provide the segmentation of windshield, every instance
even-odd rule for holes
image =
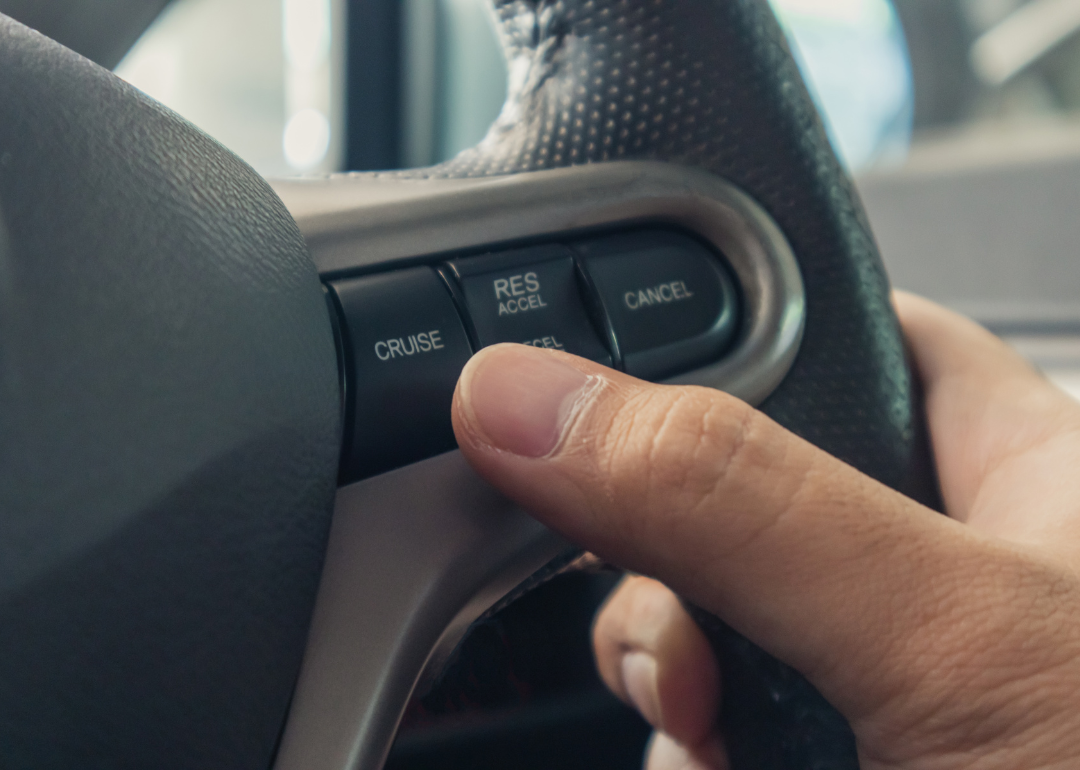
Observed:
[[[902,163],[909,146],[932,146],[961,134],[967,144],[1023,141],[1030,132],[1044,145],[1049,131],[1059,141],[1072,141],[1080,98],[1080,2],[1063,0],[772,0],[840,155],[853,172]],[[328,171],[346,167],[343,100],[347,81],[369,74],[351,71],[345,43],[346,12],[343,0],[174,0],[120,64],[117,73],[210,132],[268,176]],[[381,166],[421,166],[444,160],[478,141],[500,110],[507,85],[501,56],[484,0],[394,0],[379,18],[399,26],[385,34],[399,39],[386,47],[397,93],[388,102],[370,105],[367,116],[395,113],[389,124],[396,150]],[[375,22],[364,18],[355,4],[352,25]]]

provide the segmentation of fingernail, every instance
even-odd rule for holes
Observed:
[[[462,404],[483,436],[492,446],[517,455],[536,458],[546,455],[556,447],[576,400],[589,381],[588,376],[548,353],[525,346],[503,346],[477,356],[466,366],[461,379]]]
[[[662,729],[662,717],[658,693],[657,664],[654,657],[644,652],[632,652],[625,655],[622,660],[622,669],[623,683],[628,695],[635,707],[648,722],[656,729]]]

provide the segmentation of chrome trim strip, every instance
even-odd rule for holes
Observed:
[[[797,262],[782,232],[769,215],[747,195],[723,179],[702,170],[655,162],[618,162],[480,179],[411,179],[385,175],[343,175],[325,179],[276,182],[275,188],[298,221],[319,271],[324,275],[384,269],[430,255],[534,238],[647,223],[664,223],[684,227],[711,242],[726,256],[739,278],[746,303],[747,327],[735,348],[719,363],[670,380],[716,387],[757,405],[772,391],[789,371],[801,340],[805,315],[805,295]]]
[[[328,549],[302,670],[275,765],[276,770],[363,770],[382,767],[408,700],[431,657],[445,659],[472,620],[570,546],[482,482],[457,450],[341,489],[338,494]]]

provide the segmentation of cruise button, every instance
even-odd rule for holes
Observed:
[[[647,379],[660,379],[718,359],[734,340],[739,318],[738,296],[729,270],[715,254],[693,238],[673,231],[647,230],[582,241],[572,245],[580,254],[610,321],[628,373]]]
[[[456,445],[450,419],[452,398],[457,378],[472,352],[468,337],[448,289],[440,276],[430,266],[359,278],[331,282],[343,312],[353,370],[348,380],[353,412],[351,440],[342,462],[345,481],[363,478],[453,449]]]
[[[598,337],[587,315],[580,292],[573,255],[561,245],[526,249],[454,261],[447,265],[459,283],[481,347],[501,342],[515,342],[550,349],[563,350],[611,366],[611,356]]]

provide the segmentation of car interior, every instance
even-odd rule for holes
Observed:
[[[588,638],[595,614],[624,573],[552,533],[478,479],[456,450],[448,407],[459,372],[476,350],[504,341],[565,350],[650,381],[716,387],[749,402],[792,431],[906,495],[940,508],[917,387],[889,301],[890,286],[915,292],[969,315],[1009,342],[1064,390],[1080,399],[1080,224],[1072,210],[1080,192],[1080,3],[1075,0],[0,0],[0,767],[357,770],[639,768],[651,727],[600,683]],[[798,672],[765,654],[717,618],[694,610],[720,659],[732,770],[857,769],[851,728]]]

